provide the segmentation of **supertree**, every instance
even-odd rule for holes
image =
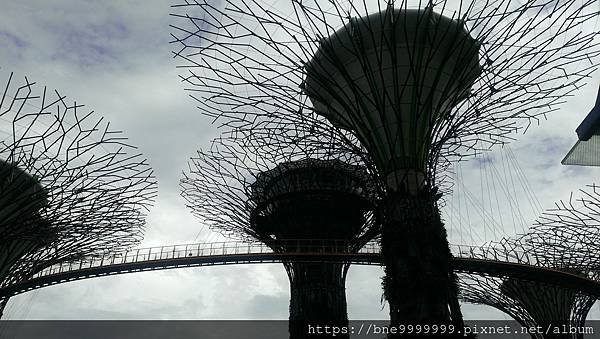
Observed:
[[[198,151],[197,156],[192,158],[182,183],[182,194],[195,215],[212,228],[228,236],[266,243],[274,252],[284,254],[323,251],[327,253],[355,253],[367,242],[379,235],[379,228],[373,212],[377,195],[372,178],[356,158],[333,150],[313,149],[307,145],[298,145],[295,151],[272,149],[269,154],[258,155],[230,139],[216,139],[208,152]],[[306,262],[283,256],[283,261],[290,283],[290,338],[306,338],[306,325],[348,326],[348,320],[346,308],[345,279],[349,264],[344,262]],[[349,334],[339,334],[345,338]]]
[[[70,103],[64,95],[37,85],[26,77],[21,81],[15,80],[12,73],[7,78],[0,101],[0,191],[0,301],[3,309],[9,297],[2,295],[2,288],[24,280],[48,266],[86,256],[122,250],[139,243],[143,236],[146,213],[156,194],[156,181],[145,159],[130,146],[120,132],[109,129],[109,123],[95,113],[74,102]]]
[[[598,239],[600,235],[600,192],[595,185],[591,185],[581,190],[579,198],[575,199],[572,194],[568,201],[558,201],[554,207],[545,211],[536,221],[527,233],[497,242],[488,244],[480,252],[469,254],[475,258],[486,259],[501,256],[507,261],[556,270],[594,280],[600,282],[600,265]],[[532,338],[583,338],[583,328],[588,313],[598,296],[588,294],[574,286],[562,286],[559,281],[543,281],[518,277],[494,277],[487,275],[462,277],[460,284],[463,299],[470,302],[490,305],[508,314],[524,326],[530,327],[575,329],[574,333],[531,333]]]
[[[491,306],[507,314],[527,328],[544,329],[538,332],[533,330],[530,334],[532,338],[583,338],[582,330],[589,311],[597,299],[597,297],[572,287],[566,287],[552,281],[542,282],[524,278],[507,277],[503,278],[484,274],[480,275],[462,275],[459,284],[463,301]],[[562,333],[566,329],[575,329],[574,333]],[[598,281],[598,274],[587,277]],[[559,329],[560,333],[555,333],[555,329]],[[550,327],[549,333],[544,332]]]
[[[383,280],[384,295],[389,304],[392,324],[407,323],[463,324],[457,298],[456,278],[449,265],[451,255],[444,226],[439,214],[437,180],[443,172],[439,165],[453,162],[511,140],[514,132],[522,130],[559,107],[593,72],[600,53],[596,39],[599,33],[590,29],[598,15],[595,0],[577,1],[536,0],[523,2],[509,0],[452,2],[443,0],[412,3],[407,0],[369,3],[365,1],[313,1],[295,0],[274,3],[228,0],[223,7],[208,1],[188,1],[174,5],[173,43],[177,45],[173,53],[187,72],[181,75],[203,112],[233,129],[276,134],[293,125],[299,140],[309,135],[316,137],[333,127],[341,140],[362,157],[384,188],[385,196],[380,206],[383,225],[381,243],[386,275]]]

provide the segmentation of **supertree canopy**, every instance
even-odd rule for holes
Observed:
[[[361,234],[364,223],[364,213],[372,208],[369,193],[373,188],[365,187],[368,182],[368,177],[364,169],[355,165],[349,165],[337,159],[327,160],[309,158],[293,161],[278,164],[274,169],[258,173],[255,183],[250,184],[250,200],[257,206],[251,211],[250,224],[254,231],[264,239],[280,240],[285,239],[318,239],[353,240],[356,236]]]
[[[475,258],[488,259],[500,256],[507,261],[564,272],[596,281],[600,281],[600,268],[598,238],[600,231],[598,220],[600,209],[598,188],[593,184],[585,189],[580,190],[579,198],[570,197],[568,201],[560,201],[541,215],[527,233],[486,245],[479,253],[471,253]],[[559,281],[541,281],[532,277],[499,277],[470,275],[462,278],[460,284],[463,299],[470,302],[490,305],[508,314],[524,326],[531,327],[553,328],[562,326],[579,329],[573,333],[533,333],[532,338],[582,338],[584,333],[580,332],[584,325],[588,312],[597,299],[597,295],[592,295],[574,286],[566,286]]]
[[[47,221],[41,218],[40,211],[48,205],[47,193],[38,180],[12,164],[2,161],[0,165],[0,177],[2,181],[0,202],[1,210],[2,249],[0,265],[0,280],[8,277],[14,264],[28,254],[55,240],[55,234]]]
[[[361,141],[369,151],[377,167],[390,187],[396,190],[402,181],[413,191],[422,185],[428,162],[434,124],[444,121],[458,103],[467,97],[475,80],[481,72],[478,61],[479,43],[471,37],[461,22],[441,16],[428,7],[422,10],[400,10],[389,6],[386,10],[363,18],[354,18],[320,44],[314,56],[306,65],[306,79],[303,86],[316,112],[343,129],[355,131]]]
[[[572,287],[567,287],[551,281],[545,282],[523,278],[507,277],[502,278],[496,276],[471,274],[462,276],[459,284],[463,301],[491,306],[509,315],[523,326],[529,328],[553,329],[548,334],[531,332],[531,338],[582,338],[585,321],[589,311],[598,297]],[[574,333],[562,333],[566,327],[576,329]],[[588,275],[588,278],[598,281],[598,275]],[[554,333],[558,327],[561,333]]]
[[[177,45],[174,54],[187,72],[181,75],[204,113],[237,130],[276,134],[292,125],[297,139],[312,137],[316,140],[332,131],[374,171],[386,194],[380,206],[382,229],[381,245],[386,274],[383,281],[384,295],[389,304],[392,323],[453,323],[461,327],[462,318],[457,299],[456,278],[449,265],[451,255],[437,203],[440,195],[435,183],[442,171],[439,166],[511,140],[513,134],[557,109],[595,70],[600,51],[593,26],[599,15],[596,1],[503,0],[491,1],[431,1],[423,2],[313,1],[295,0],[270,3],[261,0],[241,1],[228,0],[223,6],[207,1],[195,1],[174,5],[173,43]]]
[[[522,326],[538,326],[545,329],[552,328],[552,332],[541,336],[547,338],[570,338],[577,337],[581,338],[584,336],[578,332],[583,329],[587,315],[597,298],[579,290],[570,288],[513,278],[508,278],[501,284],[500,289],[504,296],[513,300],[523,309],[533,322],[523,320],[528,317],[520,318]],[[577,333],[557,333],[556,327],[563,329],[568,328],[572,328],[576,329]],[[532,335],[533,338],[540,335]],[[599,278],[596,274],[594,278]],[[576,274],[579,272],[572,272]]]
[[[283,254],[324,252],[329,253],[354,253],[379,234],[379,228],[373,212],[377,195],[371,177],[357,159],[337,153],[328,153],[302,146],[296,151],[258,155],[231,140],[222,139],[215,141],[209,152],[198,152],[198,156],[191,159],[189,170],[182,182],[182,194],[195,214],[214,229],[224,233],[228,236],[251,240],[258,240],[268,245],[277,253]],[[323,324],[347,326],[345,279],[349,264],[342,262],[306,262],[282,258],[290,281],[290,338],[304,338],[306,334],[305,324]]]
[[[509,274],[505,276],[482,274],[461,274],[459,281],[461,299],[467,302],[491,306],[509,315],[523,326],[529,328],[543,328],[544,332],[530,332],[531,338],[582,338],[586,318],[591,308],[598,298],[597,294],[591,294],[583,288],[558,280],[549,280],[539,279],[533,271],[523,276],[513,276]],[[600,281],[600,276],[597,270],[584,267],[581,263],[575,264],[576,268],[570,268],[563,266],[564,262],[560,256],[555,256],[558,251],[550,251],[542,258],[528,253],[529,246],[522,243],[517,239],[508,239],[498,244],[489,244],[490,248],[484,250],[485,255],[474,256],[479,259],[492,260],[497,256],[512,256],[513,262],[534,268],[540,268],[562,272],[567,275],[572,275],[595,281]],[[571,328],[576,330],[572,333],[563,331]]]
[[[65,96],[38,86],[27,78],[18,83],[11,74],[7,78],[0,102],[0,204],[0,298],[4,306],[8,298],[1,294],[2,288],[27,278],[46,267],[59,262],[74,260],[83,256],[122,250],[138,243],[143,238],[145,214],[156,194],[156,182],[146,160],[130,146],[120,132],[109,129],[109,123],[92,111],[86,111],[81,104],[68,102]]]
[[[180,68],[186,70],[181,75],[204,113],[220,119],[222,123],[239,128],[259,128],[279,119],[295,126],[309,124],[319,132],[317,121],[327,125],[326,116],[345,129],[355,131],[353,125],[367,130],[354,132],[364,144],[376,143],[378,149],[387,143],[389,157],[403,150],[408,153],[411,143],[426,143],[428,171],[434,170],[435,157],[463,156],[512,139],[511,134],[553,111],[587,79],[596,67],[594,63],[600,54],[593,25],[598,13],[595,1],[463,1],[461,7],[450,1],[413,2],[405,0],[386,3],[359,1],[329,1],[325,4],[312,1],[239,1],[229,0],[220,5],[207,1],[186,2],[174,5],[173,41]],[[383,122],[392,127],[375,132]],[[376,161],[387,156],[372,154]],[[413,145],[412,153],[424,152]],[[398,112],[404,119],[399,119],[391,112]]]

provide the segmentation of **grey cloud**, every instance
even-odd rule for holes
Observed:
[[[272,295],[258,294],[253,296],[248,305],[246,310],[247,314],[250,314],[257,319],[287,319],[287,312],[289,305],[289,295],[285,294]]]

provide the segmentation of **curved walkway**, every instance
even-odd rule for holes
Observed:
[[[6,286],[0,290],[0,299],[12,296],[43,287],[78,280],[120,274],[147,271],[202,266],[263,263],[271,263],[289,261],[344,262],[351,264],[381,265],[380,247],[375,243],[369,243],[355,253],[347,251],[347,246],[341,242],[332,246],[317,240],[299,240],[276,244],[287,248],[286,253],[276,253],[267,245],[260,243],[225,242],[153,247],[133,250],[122,253],[86,258],[79,261],[54,265],[45,269],[23,282]],[[457,272],[481,274],[502,277],[512,277],[545,283],[550,282],[563,287],[576,289],[591,295],[600,297],[600,283],[584,277],[556,269],[507,260],[498,257],[482,258],[474,254],[478,248],[466,246],[453,246],[453,252],[459,254],[453,258],[453,267]]]

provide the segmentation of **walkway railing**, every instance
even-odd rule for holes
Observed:
[[[0,300],[11,296],[42,287],[70,281],[122,273],[167,269],[171,268],[216,265],[292,261],[327,261],[359,264],[382,265],[379,243],[371,242],[356,251],[347,241],[287,240],[267,244],[256,242],[233,242],[203,243],[163,246],[136,249],[120,253],[84,258],[80,260],[50,266],[24,281],[0,288]],[[561,269],[555,266],[541,266],[531,261],[531,256],[516,251],[507,254],[498,249],[487,247],[452,245],[451,249],[454,256],[452,264],[457,272],[491,275],[501,277],[511,276],[527,280],[531,279],[544,282],[556,282],[565,287],[583,291],[600,297],[600,283],[579,274],[573,274],[573,270]]]
[[[380,250],[379,245],[374,242],[368,243],[357,251],[351,251],[351,244],[346,241],[303,240],[292,240],[278,241],[268,245],[258,242],[221,242],[172,245],[135,249],[124,252],[84,258],[80,260],[53,265],[35,274],[32,278],[36,278],[83,269],[116,265],[173,259],[203,257],[210,257],[230,255],[259,254],[272,254],[277,253],[271,248],[286,248],[286,254],[348,254],[352,253],[365,254],[378,254]]]
[[[593,256],[572,255],[572,253],[548,253],[526,252],[518,248],[505,247],[498,244],[495,246],[480,246],[458,245],[451,245],[451,251],[456,258],[463,258],[487,260],[527,265],[571,271],[600,271],[600,258]]]
[[[80,260],[53,265],[35,274],[32,278],[37,278],[54,274],[89,268],[171,259],[175,259],[187,257],[198,257],[251,254],[271,254],[275,253],[272,248],[286,248],[286,254],[306,254],[310,253],[333,254],[347,254],[351,253],[366,254],[380,254],[380,245],[376,242],[369,242],[357,251],[351,251],[350,242],[339,240],[327,241],[319,240],[303,239],[279,241],[269,245],[259,242],[224,242],[202,243],[160,246],[136,249],[120,253],[106,254],[101,256],[87,257]],[[560,259],[551,261],[547,258],[514,250],[510,251],[500,248],[465,245],[451,245],[450,250],[456,258],[463,258],[489,260],[554,268],[563,267],[576,268],[571,262],[561,264]],[[581,263],[581,268],[589,268],[589,263]]]

